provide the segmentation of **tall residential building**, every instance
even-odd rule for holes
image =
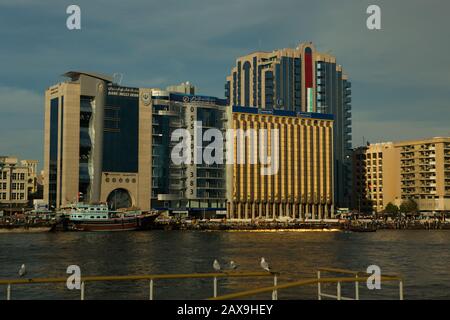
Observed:
[[[150,88],[137,88],[120,86],[114,83],[111,77],[93,73],[72,71],[65,74],[69,80],[50,87],[46,92],[45,114],[44,181],[44,197],[51,207],[58,208],[77,201],[90,202],[106,202],[113,208],[136,206],[144,210],[155,208],[171,210],[205,211],[209,208],[225,210],[225,192],[215,175],[220,175],[224,168],[205,168],[193,164],[173,166],[170,155],[172,145],[171,134],[176,128],[190,128],[193,121],[202,121],[204,126],[220,126],[226,106],[226,101],[222,99],[185,94],[186,90],[193,94],[195,88],[189,84],[175,88],[179,93]]]
[[[227,165],[227,209],[229,218],[246,219],[274,219],[285,217],[296,219],[319,219],[330,218],[334,216],[333,184],[333,119],[331,115],[278,110],[264,110],[248,107],[235,107],[230,112],[230,128],[235,131],[232,137],[233,159],[233,164]],[[270,155],[270,161],[263,160],[262,154]],[[262,170],[270,168],[274,170],[263,174]],[[266,136],[260,134],[266,129]]]
[[[399,205],[405,200],[412,199],[417,203],[420,211],[427,212],[444,212],[450,210],[450,138],[437,137],[428,139],[388,143],[373,144],[366,147],[356,148],[354,157],[355,165],[355,184],[353,202],[354,208],[359,208],[361,203],[372,207],[372,212],[381,212],[389,202]]]
[[[16,157],[0,156],[0,207],[18,207],[27,205],[29,195],[37,191],[37,175],[36,173],[38,161],[36,160],[25,160],[19,161]]]
[[[348,207],[350,203],[351,189],[351,84],[341,66],[336,63],[336,58],[330,54],[318,52],[312,43],[301,43],[296,49],[289,48],[277,50],[270,52],[255,52],[237,59],[236,63],[227,79],[225,86],[225,93],[229,105],[259,108],[264,109],[277,109],[300,112],[310,112],[330,114],[334,115],[334,143],[333,147],[334,157],[334,182],[335,202],[338,207]]]

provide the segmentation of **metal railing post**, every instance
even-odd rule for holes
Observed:
[[[399,300],[403,300],[403,282],[401,279],[399,282]]]
[[[341,300],[341,283],[339,282],[337,282],[337,300]]]
[[[153,294],[154,284],[153,279],[150,279],[149,284],[149,300],[153,300]]]
[[[323,299],[320,297],[322,296],[321,291],[321,284],[318,280],[318,300],[319,300]],[[320,271],[317,271],[317,279],[320,280]]]
[[[214,277],[213,280],[213,285],[214,289],[213,294],[214,297],[217,297],[217,277]]]
[[[274,289],[272,293],[272,300],[276,300],[278,299],[277,290],[278,289]],[[274,286],[277,286],[277,276],[278,275],[274,274]]]
[[[81,291],[80,289],[81,293],[80,300],[84,300],[85,298],[85,283],[83,280],[81,283]]]
[[[7,286],[7,291],[6,300],[11,300],[11,286],[9,283]]]
[[[359,300],[359,282],[357,281],[355,281],[355,300]],[[357,278],[358,278],[358,275],[354,276]]]

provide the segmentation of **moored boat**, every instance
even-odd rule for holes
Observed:
[[[153,224],[159,213],[143,212],[139,210],[110,211],[106,204],[85,204],[79,203],[73,206],[72,206],[69,212],[69,229],[76,231],[121,231],[142,230],[149,229]]]

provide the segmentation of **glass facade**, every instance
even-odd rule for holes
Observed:
[[[87,96],[80,96],[80,135],[79,158],[79,181],[78,185],[79,195],[79,201],[86,201],[90,191],[90,186],[91,180],[89,172],[89,167],[92,162],[92,140],[90,134],[90,128],[92,127],[93,115],[93,108],[92,106],[94,98]]]
[[[138,147],[139,139],[138,135],[139,129],[139,89],[135,88],[117,87],[110,87],[108,89],[104,110],[103,156],[103,163],[102,167],[104,172],[129,172],[138,173]]]
[[[171,161],[171,150],[179,141],[171,142],[171,136],[173,131],[180,128],[195,130],[194,120],[201,122],[202,128],[201,134],[212,127],[221,130],[225,128],[224,114],[227,103],[225,100],[212,97],[172,94],[165,96],[154,96],[152,129],[152,207],[156,209],[182,210],[189,211],[191,215],[201,214],[206,211],[225,210],[226,205],[225,182],[225,166],[221,164],[213,164],[207,165],[203,163],[199,164],[194,163],[177,165]],[[203,151],[210,142],[202,142]]]
[[[59,125],[58,127],[59,111],[59,98],[55,98],[50,100],[50,133],[49,156],[49,207],[56,207],[57,180],[58,154],[58,133]]]

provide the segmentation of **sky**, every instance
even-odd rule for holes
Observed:
[[[122,86],[163,87],[188,80],[197,86],[199,94],[223,97],[225,79],[238,57],[257,50],[270,51],[281,48],[292,47],[303,41],[312,41],[318,50],[334,54],[352,82],[353,147],[359,146],[366,142],[392,141],[450,135],[450,48],[448,18],[450,14],[450,0],[371,0],[307,0],[162,0],[122,1],[0,0],[0,155],[10,155],[25,159],[43,160],[44,92],[50,86],[63,80],[62,74],[70,70],[89,71],[107,74],[123,73]],[[81,9],[81,30],[68,30],[66,26],[66,7],[76,3]],[[381,7],[381,30],[370,30],[366,28],[367,8],[371,3]]]

